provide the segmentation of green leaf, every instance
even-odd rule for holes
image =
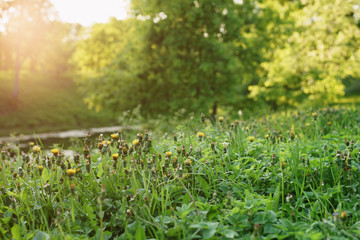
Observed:
[[[38,232],[37,232],[35,236],[32,240],[50,240],[50,237],[47,233],[40,231]]]
[[[229,229],[226,229],[220,233],[223,234],[225,237],[233,239],[232,238],[239,236],[239,235],[236,231]]]
[[[143,227],[139,224],[137,228],[135,236],[135,240],[141,240],[146,239],[145,231],[144,231]]]
[[[17,224],[16,224],[11,228],[12,238],[15,240],[20,240],[21,238],[21,232],[20,232],[21,230],[19,225]]]

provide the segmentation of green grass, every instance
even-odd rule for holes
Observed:
[[[29,134],[35,132],[57,131],[90,127],[108,126],[116,123],[115,114],[108,111],[103,111],[99,113],[89,110],[83,102],[82,97],[76,90],[75,84],[70,80],[63,79],[62,81],[57,81],[32,74],[23,73],[21,77],[19,98],[16,105],[12,96],[13,86],[13,77],[11,72],[0,72],[1,89],[2,93],[0,97],[0,136],[5,136],[11,134]]]
[[[0,237],[6,239],[41,239],[45,238],[56,239],[216,239],[356,239],[360,237],[359,179],[360,175],[359,156],[359,108],[331,108],[317,111],[317,118],[310,112],[288,112],[247,122],[237,122],[226,120],[212,124],[207,119],[201,124],[200,117],[184,123],[165,136],[151,139],[151,133],[144,132],[119,142],[108,136],[103,137],[112,142],[108,145],[99,140],[94,142],[84,140],[84,145],[74,149],[80,154],[69,158],[44,151],[37,153],[30,148],[28,152],[21,155],[16,147],[4,145],[0,163]],[[71,169],[78,169],[74,175]]]

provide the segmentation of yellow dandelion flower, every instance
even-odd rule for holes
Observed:
[[[344,219],[347,215],[346,211],[342,211],[344,212],[341,212],[341,218]]]
[[[253,136],[249,136],[248,139],[251,143],[252,142],[255,140],[255,137]]]
[[[37,145],[33,146],[33,150],[32,148],[33,152],[37,153],[42,149]]]
[[[42,171],[44,167],[40,165],[38,166],[37,166],[40,172],[41,171]]]
[[[114,133],[115,134],[111,134],[111,138],[114,139],[118,139],[118,134]]]
[[[102,143],[104,145],[110,145],[111,142],[109,141],[103,140]]]
[[[306,123],[305,125],[306,127],[310,127],[310,123]]]
[[[29,142],[29,146],[33,147],[35,144],[34,142]]]
[[[198,132],[197,135],[199,138],[202,138],[206,135],[202,132]]]
[[[164,154],[168,157],[169,157],[173,154],[171,153],[173,152],[169,151]]]
[[[219,117],[219,121],[222,122],[223,122],[224,118],[225,117]]]
[[[119,156],[119,153],[114,153],[113,155],[112,153],[112,157],[115,161]]]
[[[329,126],[333,124],[331,123],[333,122],[329,121],[327,123]]]
[[[190,159],[186,159],[184,163],[186,164],[184,165],[189,165],[190,166],[192,162]]]
[[[267,140],[269,138],[269,134],[266,134],[265,137]]]
[[[74,176],[76,172],[76,169],[68,169],[66,172],[68,176]]]
[[[55,156],[59,153],[59,149],[57,148],[53,149],[51,151]]]
[[[135,145],[139,144],[139,139],[134,139],[136,140],[133,140],[132,144],[133,142],[133,145],[137,146]]]

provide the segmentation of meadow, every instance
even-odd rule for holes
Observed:
[[[73,149],[75,153],[71,156],[64,156],[62,148],[43,149],[40,142],[30,144],[27,152],[20,151],[16,146],[1,142],[0,179],[0,238],[5,239],[310,239],[360,239],[359,173],[359,108],[332,107],[313,111],[288,111],[248,121],[234,120],[220,117],[214,121],[204,114],[184,122],[168,134],[152,137],[151,129],[129,136],[119,131],[110,135],[98,135],[95,142],[90,135],[83,139],[83,143]]]

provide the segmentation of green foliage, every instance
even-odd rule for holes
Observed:
[[[344,95],[344,86],[342,81],[346,78],[359,78],[360,50],[358,43],[360,39],[360,29],[358,25],[359,8],[357,1],[351,0],[342,1],[334,0],[325,0],[317,1],[307,0],[300,2],[296,1],[286,4],[278,11],[284,15],[285,22],[292,22],[293,26],[289,29],[288,24],[284,25],[280,43],[274,47],[268,55],[268,60],[262,64],[267,73],[258,84],[250,87],[250,97],[257,99],[262,99],[270,103],[274,106],[285,105],[296,106],[308,98],[312,103],[331,102]]]
[[[20,86],[20,93],[16,111],[13,107],[13,103],[12,90],[14,81],[12,71],[0,71],[1,90],[3,94],[0,95],[0,136],[7,136],[11,134],[28,134],[44,132],[51,132],[64,130],[103,126],[110,126],[118,123],[116,119],[115,114],[110,111],[103,111],[99,113],[89,110],[83,102],[83,95],[77,91],[75,84],[70,80],[62,78],[60,82],[53,79],[49,79],[46,75],[23,71],[20,77],[24,80]]]
[[[107,136],[100,136],[95,140],[87,136],[72,156],[64,156],[61,149],[53,149],[52,153],[46,149],[31,148],[23,154],[15,147],[1,142],[0,169],[0,237],[6,239],[211,239],[358,239],[360,235],[359,197],[357,193],[360,189],[357,180],[360,176],[359,153],[359,108],[337,108],[319,109],[316,113],[306,112],[286,112],[245,122],[222,119],[214,123],[207,119],[190,120],[172,131],[177,137],[161,137],[152,139],[151,132],[146,131],[131,138],[125,138],[120,132]]]
[[[110,43],[111,48],[116,47],[118,53],[117,57],[109,56],[104,56],[112,62],[98,71],[98,65],[91,68],[99,75],[82,81],[80,85],[82,90],[87,93],[90,106],[100,107],[105,106],[120,111],[131,109],[141,106],[141,112],[145,115],[165,114],[183,109],[189,112],[194,111],[202,111],[207,112],[211,107],[215,115],[218,106],[225,105],[238,105],[240,100],[246,99],[247,85],[253,80],[255,65],[258,60],[254,60],[258,53],[254,49],[255,45],[252,34],[256,19],[253,1],[246,1],[242,4],[236,4],[232,1],[186,1],[181,0],[169,2],[147,1],[132,1],[134,19],[125,21],[113,22],[99,26],[103,30],[98,30],[93,27],[90,37],[79,45],[78,56],[84,59],[98,57],[88,49],[101,49],[109,46],[96,36],[100,31],[106,34],[106,29],[113,28],[116,24],[118,29],[124,25],[130,25],[132,29],[125,34],[118,32],[116,40],[121,46]]]

